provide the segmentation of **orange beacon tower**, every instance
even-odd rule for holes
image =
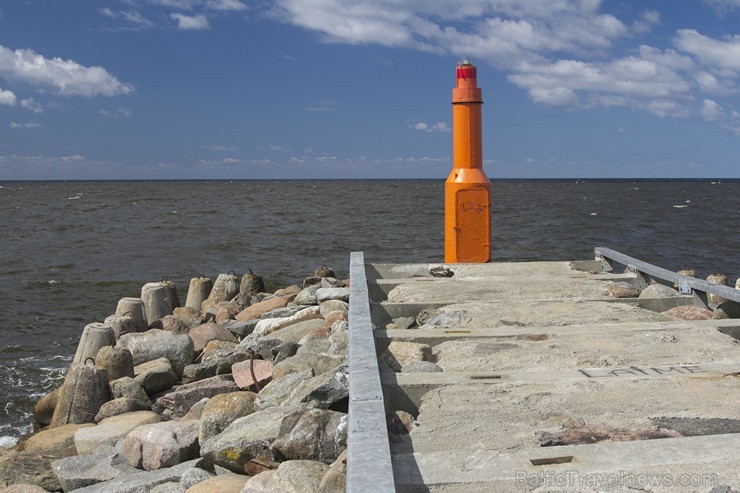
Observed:
[[[482,144],[481,117],[482,91],[477,86],[477,68],[466,59],[462,62],[457,64],[456,85],[452,92],[453,118],[453,169],[445,184],[445,263],[484,263],[490,260],[490,182],[482,168]]]

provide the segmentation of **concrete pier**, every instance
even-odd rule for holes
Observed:
[[[390,450],[396,492],[441,492],[600,491],[707,492],[724,484],[740,490],[740,343],[740,319],[685,321],[658,312],[672,307],[696,302],[691,294],[659,299],[613,298],[606,285],[620,282],[640,289],[646,279],[638,273],[613,274],[605,260],[588,261],[479,264],[448,264],[452,277],[434,277],[429,270],[441,264],[365,264],[370,309],[386,413],[406,411],[415,418],[410,433],[390,434]],[[443,372],[395,372],[382,362],[384,353],[393,341],[430,345],[433,361]],[[399,319],[417,318],[417,328],[397,329]],[[432,310],[423,318],[417,317],[423,310]]]

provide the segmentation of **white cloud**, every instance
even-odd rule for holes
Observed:
[[[35,113],[42,113],[44,110],[41,104],[37,102],[32,98],[27,98],[20,101],[20,105],[24,108]]]
[[[715,39],[691,29],[676,30],[672,46],[662,48],[641,44],[629,49],[625,43],[645,34],[661,23],[661,14],[655,10],[645,10],[635,15],[621,19],[606,10],[608,5],[601,0],[467,0],[463,2],[446,2],[419,0],[276,0],[271,14],[279,20],[316,32],[327,42],[354,44],[375,44],[456,56],[470,56],[477,63],[488,63],[507,74],[509,81],[527,91],[531,100],[538,104],[572,110],[619,106],[648,112],[658,117],[706,117],[708,110],[703,100],[710,95],[712,100],[737,93],[737,84],[740,77],[740,35]],[[704,0],[710,4],[727,10],[740,7],[740,0]],[[413,122],[409,127],[421,131],[435,131],[426,122]],[[312,105],[307,110],[327,110]]]
[[[735,72],[740,71],[740,35],[729,36],[724,40],[719,40],[705,36],[692,29],[682,29],[677,32],[674,42],[680,49],[695,56],[701,64],[713,67],[720,70],[725,69]]]
[[[447,123],[443,122],[437,122],[433,124],[428,124],[424,122],[415,122],[409,124],[409,128],[420,131],[431,132],[449,132],[452,130]]]
[[[42,125],[35,122],[23,123],[11,122],[9,125],[10,128],[19,129],[31,129],[40,128],[43,126]]]
[[[133,112],[127,108],[119,107],[114,110],[98,109],[98,113],[103,116],[112,118],[123,117],[129,117],[133,116]]]
[[[12,91],[0,89],[0,105],[14,106],[16,103],[16,95]]]
[[[721,14],[740,8],[740,0],[703,0],[708,4],[712,6]]]
[[[190,16],[178,13],[173,13],[169,16],[177,22],[179,30],[205,30],[210,28],[209,22],[205,16],[201,14]]]
[[[235,11],[239,11],[246,10],[247,6],[238,0],[211,0],[206,2],[206,8],[216,10]]]
[[[640,34],[644,34],[648,32],[656,25],[660,24],[660,16],[659,12],[652,10],[647,10],[641,14],[640,18],[634,21],[632,25],[632,30],[636,33]]]
[[[468,0],[464,2],[428,2],[417,0],[381,0],[370,3],[358,0],[278,0],[273,13],[281,20],[321,33],[326,41],[359,44],[375,43],[380,45],[406,47],[428,51],[470,56],[509,66],[524,58],[538,57],[540,52],[552,52],[560,50],[579,52],[610,47],[615,40],[629,34],[629,29],[613,15],[599,13],[600,1],[548,0]],[[643,14],[647,20],[654,18],[649,14]],[[468,22],[464,29],[460,28],[462,22]]]
[[[246,10],[249,8],[239,0],[152,0],[153,4],[182,10],[203,9],[226,11],[241,11]]]
[[[711,122],[721,120],[724,116],[724,111],[722,107],[714,101],[709,99],[705,99],[700,113],[702,118],[706,121]]]
[[[278,152],[290,152],[290,150],[284,147],[278,145],[270,144],[266,146],[259,149],[264,150]]]
[[[121,82],[102,67],[96,66],[86,67],[72,60],[65,60],[57,57],[53,58],[47,58],[29,49],[12,50],[0,45],[0,76],[63,95],[92,97],[97,96],[114,96],[134,93],[133,86]]]
[[[213,151],[218,152],[227,152],[234,151],[237,149],[236,148],[223,145],[215,145],[211,146],[202,146],[204,149]]]
[[[145,17],[139,12],[134,10],[128,11],[115,11],[107,7],[99,9],[100,14],[115,20],[121,20],[131,25],[130,29],[144,29],[153,27],[154,23]]]
[[[521,64],[518,68],[518,72],[508,77],[511,82],[528,90],[533,101],[548,106],[578,108],[586,108],[598,106],[625,106],[640,109],[648,109],[651,103],[658,99],[690,98],[690,84],[669,67],[641,57],[627,57],[606,62],[584,62],[573,60],[559,60],[553,63],[543,63]],[[665,116],[662,110],[660,115]]]

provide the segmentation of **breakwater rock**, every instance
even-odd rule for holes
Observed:
[[[0,457],[0,491],[56,491],[84,493],[127,492],[227,493],[316,491],[325,493],[344,492],[349,384],[347,356],[349,281],[336,279],[332,270],[323,266],[299,286],[287,286],[269,294],[261,277],[250,271],[242,277],[232,272],[221,274],[213,281],[202,276],[191,280],[185,306],[181,306],[174,283],[166,281],[144,284],[139,298],[123,298],[103,323],[89,324],[83,332],[73,364],[69,368],[63,385],[39,401],[34,410],[37,432]]]

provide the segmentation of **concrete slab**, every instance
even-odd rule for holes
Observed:
[[[683,491],[707,492],[714,486],[739,484],[740,474],[735,461],[726,458],[727,450],[737,450],[740,446],[740,434],[662,439],[634,442],[603,442],[598,444],[551,447],[546,450],[529,450],[507,451],[484,449],[460,452],[416,453],[395,455],[393,460],[398,492],[423,491],[446,492],[507,492],[540,491],[544,492],[645,491],[660,493]],[[544,467],[532,465],[532,459],[562,458],[572,457],[568,462]]]
[[[386,411],[405,410],[417,416],[410,434],[394,436],[391,447],[397,492],[601,491],[708,492],[715,486],[726,485],[740,491],[740,345],[733,335],[740,330],[739,320],[678,321],[638,306],[638,300],[615,300],[606,288],[607,282],[642,282],[633,274],[608,274],[602,261],[448,265],[454,277],[432,278],[428,269],[442,264],[390,264],[367,266],[369,289],[380,302],[371,309],[376,345],[380,353],[392,339],[431,344],[442,373],[382,373]],[[414,330],[382,330],[391,318],[412,316],[428,306],[445,315]],[[689,296],[651,301],[653,307],[692,302]]]

